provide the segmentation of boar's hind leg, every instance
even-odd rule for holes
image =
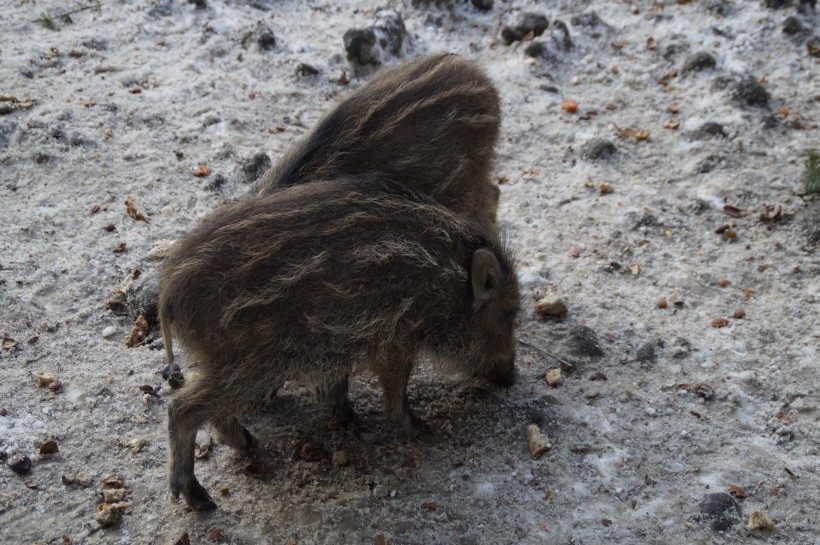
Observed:
[[[414,360],[404,355],[386,354],[377,359],[374,366],[374,370],[380,381],[383,389],[383,400],[385,408],[386,417],[394,423],[399,433],[407,438],[413,438],[428,432],[427,428],[422,421],[415,416],[411,410],[407,394],[407,387]]]
[[[176,499],[181,494],[190,507],[195,510],[202,511],[215,509],[216,505],[207,492],[197,480],[194,474],[194,455],[195,439],[198,429],[202,427],[208,416],[205,409],[206,405],[202,390],[193,390],[190,384],[178,397],[171,401],[168,407],[168,423],[169,445],[168,459],[169,465],[169,480],[171,493]]]
[[[245,451],[257,445],[257,441],[249,431],[233,416],[224,417],[211,418],[209,422],[218,442],[238,450]]]
[[[328,408],[332,418],[342,424],[353,423],[357,422],[358,418],[351,406],[348,397],[349,382],[347,376],[328,387],[323,387],[318,390],[318,398],[325,403]]]

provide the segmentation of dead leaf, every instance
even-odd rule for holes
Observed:
[[[644,141],[648,139],[650,134],[648,129],[644,129],[622,128],[617,125],[613,123],[614,128],[619,135],[623,137],[630,137],[634,138],[638,141]]]
[[[646,41],[646,45],[647,49],[651,50],[655,50],[657,46],[657,40],[653,37],[649,37]]]
[[[787,425],[792,425],[793,421],[791,417],[781,409],[777,412],[776,417],[781,420],[781,421]]]
[[[721,328],[729,326],[730,324],[729,320],[728,320],[724,318],[716,318],[712,320],[711,325],[714,328]]]
[[[150,218],[143,214],[140,210],[134,198],[130,194],[126,196],[125,203],[128,216],[137,221],[149,222]]]
[[[438,504],[434,502],[426,502],[421,505],[422,509],[431,510],[435,510],[438,508]]]
[[[139,346],[145,342],[150,331],[150,327],[147,321],[143,315],[139,315],[136,320],[127,340],[125,342],[124,346],[130,348]]]
[[[678,129],[681,125],[680,121],[674,121],[670,120],[666,122],[661,126],[665,129],[674,130]]]
[[[657,83],[666,86],[677,76],[677,69],[673,68],[663,76],[657,80]]]
[[[741,498],[746,498],[747,494],[744,488],[737,486],[730,486],[728,490],[728,493],[736,497]]]
[[[18,343],[19,342],[14,339],[6,336],[4,336],[2,343],[2,348],[5,350],[9,350],[18,348],[17,347]]]
[[[199,165],[194,169],[193,174],[196,177],[205,177],[209,175],[209,171],[206,166],[201,165]]]
[[[55,440],[51,440],[44,443],[40,446],[38,450],[40,455],[53,454],[59,452],[59,448]]]
[[[723,208],[724,213],[732,217],[738,218],[742,216],[742,211],[738,208],[732,205],[726,204]]]

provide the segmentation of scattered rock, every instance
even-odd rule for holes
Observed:
[[[763,0],[763,4],[766,8],[773,9],[782,9],[789,6],[792,2],[792,0]]]
[[[744,106],[757,107],[768,107],[769,95],[763,86],[755,78],[747,77],[737,83],[733,91],[733,96],[734,100]]]
[[[537,424],[529,424],[526,429],[526,437],[530,453],[533,460],[540,458],[542,454],[551,450],[552,446],[547,436],[542,432]]]
[[[807,34],[809,30],[801,21],[798,17],[794,16],[789,16],[784,21],[782,29],[783,33],[792,36],[798,36],[802,35]]]
[[[529,43],[524,50],[525,54],[530,57],[543,59],[550,62],[557,62],[562,58],[562,54],[571,50],[574,44],[571,38],[566,24],[559,20],[556,20],[545,39],[539,40],[535,40]]]
[[[673,343],[670,349],[670,353],[672,358],[677,359],[684,359],[689,356],[692,350],[691,344],[687,339],[681,338],[677,338]]]
[[[580,151],[582,157],[587,160],[592,161],[597,161],[607,159],[615,154],[617,150],[614,144],[608,140],[600,138],[593,138],[582,145]]]
[[[608,379],[606,375],[602,372],[595,372],[590,375],[589,380],[592,381],[608,381]]]
[[[711,54],[704,52],[698,52],[689,56],[683,64],[681,71],[681,75],[687,74],[693,72],[699,72],[708,69],[714,69],[716,65],[716,60]]]
[[[185,383],[185,379],[181,371],[178,370],[171,373],[168,378],[167,381],[170,387],[175,390],[180,389]]]
[[[593,28],[605,26],[608,26],[594,10],[571,18],[570,21],[573,26],[578,27],[588,27]]]
[[[308,77],[317,75],[320,73],[319,69],[309,64],[304,63],[300,63],[296,69],[296,74],[301,77]]]
[[[548,19],[543,15],[530,12],[520,14],[514,26],[504,26],[501,31],[501,36],[506,45],[509,45],[516,41],[521,41],[531,33],[531,37],[537,37],[544,33],[548,26]]]
[[[7,463],[11,470],[21,475],[26,474],[30,471],[32,464],[31,460],[28,456],[20,455],[18,454],[8,459]]]
[[[712,530],[722,532],[727,530],[734,524],[740,521],[741,514],[740,509],[734,498],[729,494],[724,492],[707,494],[702,497],[699,503],[699,510],[705,520],[710,522]]]
[[[275,48],[276,44],[276,38],[272,30],[265,28],[261,30],[257,39],[257,43],[260,49],[264,51],[269,51]]]
[[[491,10],[493,8],[494,0],[471,0],[471,2],[474,6],[480,10],[487,11]]]
[[[535,311],[540,315],[558,317],[564,316],[567,312],[567,307],[561,298],[553,294],[546,294],[545,296],[535,302],[534,307]]]
[[[239,180],[242,183],[249,184],[254,182],[272,166],[272,162],[269,156],[263,152],[259,152],[251,158],[243,162],[240,167]]]
[[[380,63],[378,55],[373,53],[372,50],[376,43],[376,37],[375,32],[371,29],[350,29],[344,35],[343,40],[348,60],[363,65],[376,65]]]
[[[380,10],[377,14],[373,26],[363,29],[350,29],[344,35],[343,39],[348,60],[359,66],[375,66],[380,64],[390,56],[401,56],[407,33],[402,17],[393,10]]]
[[[107,339],[111,337],[117,332],[117,328],[114,326],[107,326],[107,327],[103,329],[102,334],[103,337]]]
[[[570,342],[572,351],[577,355],[589,357],[600,357],[604,355],[604,351],[601,346],[596,333],[587,326],[581,325],[572,329]]]
[[[549,386],[553,387],[557,387],[561,384],[563,380],[563,376],[560,368],[554,368],[547,370],[545,376],[546,380]]]
[[[706,122],[697,129],[691,132],[690,137],[694,140],[704,140],[716,137],[721,137],[725,138],[727,134],[724,128],[721,124],[714,122]]]
[[[150,328],[158,324],[158,315],[159,277],[156,270],[150,269],[143,272],[140,276],[129,283],[125,290],[125,296],[124,303],[130,317],[136,321],[138,317],[143,316]]]
[[[653,363],[657,361],[656,347],[663,347],[663,341],[650,341],[641,346],[637,351],[635,361],[640,362]]]

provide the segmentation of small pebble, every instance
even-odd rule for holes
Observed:
[[[648,407],[645,409],[645,413],[650,416],[655,416],[657,413],[657,409],[653,407]]]
[[[742,105],[753,107],[768,107],[769,97],[768,93],[762,85],[754,78],[748,77],[737,83],[733,91],[733,98]]]
[[[701,499],[699,503],[699,510],[706,520],[710,523],[712,530],[722,532],[727,530],[735,523],[740,522],[740,509],[734,498],[726,492],[705,494]]]
[[[11,470],[19,474],[25,474],[29,472],[31,468],[32,464],[30,458],[27,456],[16,455],[8,459],[7,463]]]
[[[607,159],[614,155],[616,153],[617,149],[611,141],[601,138],[593,138],[582,145],[580,149],[580,153],[583,158],[589,161],[597,161]]]
[[[556,387],[562,383],[563,379],[562,373],[560,368],[554,368],[548,370],[545,375],[546,380],[549,386]]]
[[[685,74],[693,72],[697,72],[709,69],[714,69],[716,65],[716,60],[711,54],[704,52],[697,52],[688,57],[681,68],[681,74]]]
[[[537,13],[526,12],[521,14],[514,25],[510,26],[504,26],[501,31],[501,37],[505,44],[509,45],[516,41],[522,41],[530,32],[534,38],[544,33],[548,26],[548,21],[545,16]]]
[[[117,328],[113,326],[109,326],[103,329],[102,336],[105,338],[109,338],[114,335],[117,331]]]
[[[534,307],[536,312],[545,316],[561,317],[567,313],[567,309],[566,305],[560,297],[552,294],[547,294],[535,302]]]
[[[471,0],[471,2],[474,6],[480,10],[487,11],[491,10],[493,8],[494,0]]]

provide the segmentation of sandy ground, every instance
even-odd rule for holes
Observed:
[[[186,1],[114,1],[71,15],[72,24],[57,16],[82,4],[27,0],[3,3],[0,21],[0,94],[21,102],[0,101],[0,331],[3,337],[0,390],[0,539],[1,543],[181,543],[185,531],[191,543],[280,544],[734,543],[741,539],[765,543],[820,543],[818,317],[820,204],[800,197],[804,155],[818,144],[818,59],[810,54],[820,21],[809,3],[738,1],[499,2],[484,12],[467,2]],[[369,433],[362,438],[331,428],[311,394],[297,385],[287,388],[265,412],[244,419],[263,445],[257,464],[215,443],[195,471],[220,504],[216,513],[194,514],[168,497],[164,416],[171,389],[158,373],[164,364],[160,341],[126,349],[140,293],[160,264],[147,255],[159,240],[176,238],[212,208],[245,194],[256,172],[247,162],[262,151],[274,160],[336,100],[363,84],[368,76],[348,63],[341,38],[347,29],[367,26],[382,6],[400,12],[408,32],[402,56],[447,50],[478,60],[496,82],[503,100],[504,119],[496,171],[502,194],[498,217],[517,249],[524,299],[520,321],[519,382],[507,392],[420,370],[411,381],[411,403],[435,431],[429,440],[402,444],[382,420],[379,391],[370,376],[353,383],[352,401]],[[548,32],[529,43],[503,44],[500,29],[528,10],[546,15]],[[540,319],[532,305],[547,290],[565,300],[570,312],[563,318]],[[121,522],[102,529],[95,519],[104,487],[123,515]],[[532,422],[549,436],[553,449],[533,461],[524,434]],[[306,441],[319,442],[327,456],[319,462],[302,461],[299,450]],[[129,218],[123,201],[130,193],[151,222]],[[768,530],[746,526],[756,510],[773,521]],[[563,383],[550,388],[544,372],[563,366]],[[61,385],[38,387],[34,373],[50,373]],[[45,11],[53,16],[54,31],[34,22]],[[349,464],[337,467],[328,457],[343,450]],[[317,75],[299,75],[300,62],[318,68]],[[106,303],[124,289],[128,306]],[[578,103],[574,113],[561,108],[566,98]],[[565,22],[572,44],[567,43],[556,19]],[[544,349],[568,361],[561,366]],[[200,164],[210,175],[193,176]]]

